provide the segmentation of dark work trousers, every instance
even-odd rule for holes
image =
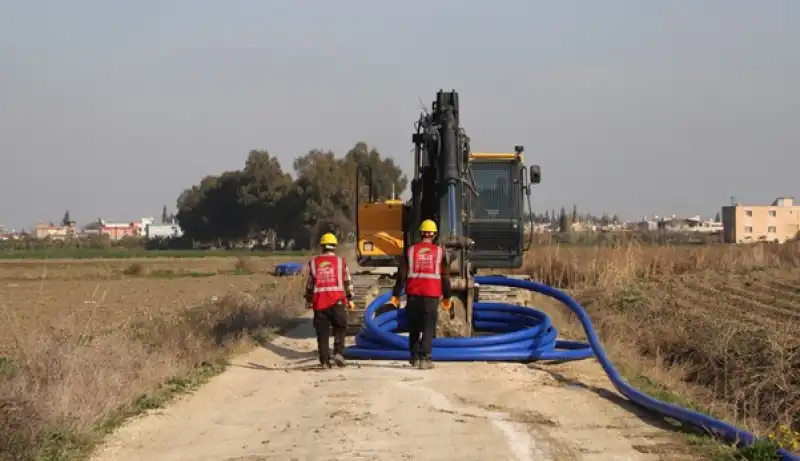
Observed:
[[[334,340],[334,355],[339,354],[343,355],[347,324],[347,316],[345,304],[340,302],[326,309],[314,311],[313,322],[316,331],[319,357],[320,363],[324,365],[328,363],[330,359],[330,341],[331,329],[333,330]]]
[[[430,359],[432,350],[432,342],[435,336],[440,299],[432,297],[411,296],[407,296],[406,312],[409,330],[409,348],[412,360],[419,359]]]

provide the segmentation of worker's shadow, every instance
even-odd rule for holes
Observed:
[[[245,368],[264,371],[322,371],[318,366],[318,354],[315,342],[313,350],[297,349],[290,346],[286,340],[302,341],[316,339],[316,333],[311,318],[300,318],[291,327],[272,338],[262,338],[257,341],[260,346],[278,356],[291,362],[273,367],[266,366],[250,362],[236,365]],[[362,361],[354,362],[352,360],[348,368],[391,368],[396,369],[409,368],[409,365],[402,362],[391,363]]]
[[[312,319],[308,318],[301,318],[292,323],[291,327],[281,332],[276,336],[279,338],[284,338],[296,340],[307,340],[316,338],[316,332],[313,325]]]
[[[317,337],[310,319],[298,319],[287,331],[279,332],[276,336],[269,338],[259,338],[258,344],[272,353],[292,362],[299,363],[316,360],[317,354],[316,350],[298,349],[291,346],[289,341],[284,340],[306,340]]]
[[[300,361],[306,361],[317,358],[317,351],[300,350],[281,345],[271,341],[263,341],[260,345],[265,349],[287,360],[295,362]]]
[[[591,386],[563,374],[550,368],[533,363],[528,365],[529,368],[546,373],[558,382],[568,386],[575,387],[587,390],[610,402],[625,409],[636,416],[645,423],[651,426],[662,430],[679,432],[687,434],[698,435],[709,435],[708,432],[694,426],[684,424],[676,420],[656,414],[638,405],[619,394],[607,389],[595,386]]]

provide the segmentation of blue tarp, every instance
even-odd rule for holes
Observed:
[[[275,276],[281,276],[298,275],[302,272],[303,264],[295,262],[285,262],[287,263],[278,264],[275,269]]]

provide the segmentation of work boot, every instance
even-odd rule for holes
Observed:
[[[419,358],[414,356],[413,355],[409,361],[410,365],[415,368],[418,367],[419,362]]]
[[[329,358],[325,360],[320,360],[320,369],[323,370],[331,369],[332,368],[332,364]]]
[[[346,365],[346,361],[344,357],[340,354],[335,354],[333,358],[333,362],[339,367],[345,367]]]
[[[434,367],[432,362],[431,359],[426,357],[420,360],[419,359],[418,365],[417,365],[419,369],[425,369],[423,370],[431,369]]]

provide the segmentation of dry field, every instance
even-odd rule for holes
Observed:
[[[166,258],[66,259],[0,259],[0,281],[6,282],[40,280],[114,280],[132,276],[171,277],[191,276],[198,277],[215,275],[271,272],[277,264],[284,261],[302,259],[303,257],[277,256],[273,257],[215,257],[193,258]]]
[[[0,309],[2,313],[0,324],[0,356],[11,353],[20,334],[80,331],[84,335],[93,335],[98,332],[137,321],[151,320],[195,306],[208,303],[231,292],[257,292],[270,278],[264,277],[274,269],[275,260],[263,258],[199,258],[190,259],[94,260],[48,260],[40,261],[20,260],[0,261]]]
[[[125,417],[159,405],[173,394],[195,386],[219,370],[223,359],[230,353],[292,320],[299,312],[300,279],[282,279],[280,284],[269,273],[276,261],[264,258],[204,258],[198,259],[87,260],[77,261],[0,261],[0,460],[69,460],[81,454]]]
[[[800,443],[800,275],[800,243],[781,245],[734,246],[716,245],[690,247],[647,247],[628,245],[615,248],[543,248],[531,252],[525,268],[534,278],[570,291],[585,306],[615,363],[626,371],[630,379],[658,397],[710,413],[764,435],[774,431],[782,432],[781,443],[797,450]],[[559,308],[553,313],[564,334],[581,338],[580,326]],[[792,428],[794,433],[787,433],[786,427]]]

